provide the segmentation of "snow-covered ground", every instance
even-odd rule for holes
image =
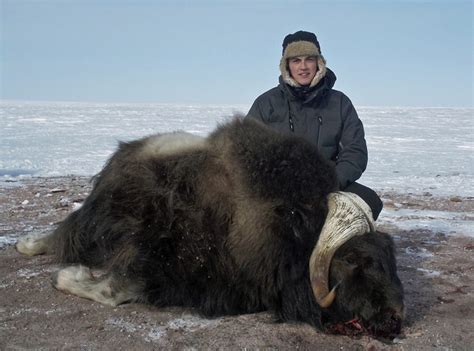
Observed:
[[[182,130],[204,136],[214,129],[218,123],[223,122],[237,112],[246,113],[250,106],[238,105],[117,104],[29,102],[0,102],[0,181],[27,176],[93,175],[99,171],[106,160],[116,148],[119,141],[128,141],[154,133]],[[380,191],[390,191],[420,195],[474,197],[474,109],[464,108],[400,108],[358,107],[358,113],[364,123],[369,150],[369,165],[360,182]],[[419,214],[415,216],[401,215],[397,208],[383,211],[380,221],[388,223],[397,223],[401,217],[405,218],[397,226],[435,226],[439,231],[474,235],[472,214],[453,215],[445,212]]]

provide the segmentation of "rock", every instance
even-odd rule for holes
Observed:
[[[82,207],[82,203],[74,202],[73,201],[72,207],[73,211],[77,210]]]
[[[59,200],[59,203],[61,207],[68,207],[70,202],[69,198],[65,197]]]
[[[462,248],[465,250],[474,250],[474,244],[469,244],[467,245],[466,245]]]
[[[455,197],[451,197],[449,200],[452,202],[462,202],[463,200],[458,196],[453,196]]]
[[[54,188],[49,191],[52,193],[57,193],[66,192],[66,190],[61,188]]]

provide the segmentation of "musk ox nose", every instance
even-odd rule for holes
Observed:
[[[366,320],[356,317],[348,321],[342,322],[335,322],[337,323],[327,325],[327,332],[334,334],[346,335],[351,337],[355,337],[363,335],[369,335],[375,338],[379,339],[392,340],[400,334],[403,320],[401,313],[401,310],[397,312],[392,309],[390,309],[377,316],[379,317],[372,320]]]
[[[379,323],[375,323],[367,328],[370,334],[376,337],[381,338],[388,339],[392,339],[399,335],[401,331],[402,324],[404,317],[404,311],[402,307],[400,310],[396,311],[392,309],[386,310],[382,315],[382,317]]]

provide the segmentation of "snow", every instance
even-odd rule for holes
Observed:
[[[435,277],[439,277],[441,274],[441,272],[432,270],[429,270],[421,268],[417,268],[417,271],[419,271],[426,275],[427,277],[431,277],[431,278]]]
[[[429,192],[435,195],[451,195],[474,196],[474,109],[461,108],[360,108],[359,114],[364,123],[369,151],[369,165],[360,182],[377,189],[394,189],[398,192],[407,192],[418,193]]]
[[[430,229],[436,232],[447,234],[461,234],[474,237],[474,214],[470,213],[427,210],[409,209],[383,209],[377,222],[380,225],[392,225],[402,230],[426,229]]]
[[[97,173],[110,155],[116,148],[119,141],[128,141],[159,132],[168,132],[176,130],[183,130],[203,136],[209,133],[217,124],[232,115],[233,110],[245,110],[236,106],[188,106],[160,104],[94,104],[72,103],[15,103],[1,102],[0,121],[2,125],[0,132],[0,176],[34,175],[39,176],[56,176],[72,174],[79,175],[91,175]]]
[[[217,326],[222,322],[223,318],[206,319],[191,315],[184,315],[180,318],[176,318],[160,324],[152,321],[148,323],[126,321],[122,318],[111,318],[105,321],[106,325],[117,328],[124,332],[132,334],[143,334],[147,342],[158,342],[172,336],[173,331],[182,330],[192,333],[207,329],[211,329]]]
[[[7,246],[12,245],[13,245],[17,242],[18,238],[18,237],[15,236],[15,237],[8,235],[0,235],[0,249]]]
[[[230,119],[235,112],[247,113],[249,106],[237,105],[124,104],[25,102],[14,102],[2,101],[0,107],[0,181],[3,179],[2,185],[8,186],[7,180],[33,176],[90,175],[97,173],[116,148],[119,141],[128,141],[152,134],[180,130],[204,136],[211,132],[218,124]],[[358,113],[364,123],[369,152],[369,165],[360,182],[377,190],[416,194],[430,193],[434,196],[474,197],[474,108],[404,108],[358,107]],[[412,215],[393,210],[383,211],[381,220],[404,229],[429,226],[441,232],[458,233],[474,236],[473,219],[469,214],[451,213],[419,213]]]

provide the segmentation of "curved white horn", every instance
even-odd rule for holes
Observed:
[[[334,192],[328,195],[328,214],[315,247],[311,255],[309,263],[310,278],[314,295],[319,305],[324,308],[330,307],[335,298],[336,294],[335,290],[337,285],[329,292],[329,270],[332,259],[337,249],[350,239],[359,235],[374,231],[374,221],[370,207],[356,194],[345,192]]]

